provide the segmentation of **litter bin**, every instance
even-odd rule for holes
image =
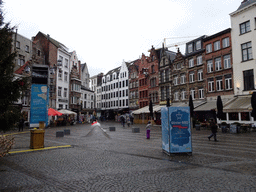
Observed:
[[[196,131],[197,130],[201,131],[200,130],[201,125],[199,124],[195,124]]]
[[[44,129],[45,127],[45,122],[44,121],[40,121],[39,124],[39,129]]]
[[[31,135],[30,142],[30,148],[33,149],[44,148],[44,135],[45,131],[42,129],[34,129],[30,130]]]

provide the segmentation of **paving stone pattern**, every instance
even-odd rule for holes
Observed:
[[[185,154],[174,155],[168,156],[162,152],[161,143],[161,126],[153,126],[151,130],[151,138],[146,140],[146,134],[145,125],[133,125],[129,127],[123,128],[120,123],[110,122],[102,122],[100,126],[92,126],[89,124],[75,125],[66,127],[48,128],[45,131],[45,147],[67,145],[72,145],[68,148],[59,148],[48,150],[18,153],[11,154],[5,157],[0,159],[0,191],[132,191],[136,192],[149,191],[256,191],[256,132],[239,134],[219,133],[217,135],[219,142],[208,141],[207,137],[210,133],[209,130],[192,131],[192,142],[193,152],[191,157]],[[15,144],[12,151],[19,151],[29,149],[30,143],[30,134],[28,130],[24,130],[28,132],[15,135]],[[70,134],[60,138],[56,138],[56,131],[70,129]],[[140,133],[132,133],[132,127],[140,127]],[[116,131],[109,131],[110,126],[116,127]]]

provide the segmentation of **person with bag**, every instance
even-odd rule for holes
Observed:
[[[216,141],[218,141],[216,137],[217,130],[218,128],[216,124],[214,119],[212,119],[210,123],[210,125],[212,133],[209,137],[208,135],[209,142],[210,140],[211,139],[209,138],[214,137],[214,141],[218,142]]]
[[[151,125],[151,121],[148,121],[148,124],[146,126],[146,138],[149,139],[150,139],[150,131]]]

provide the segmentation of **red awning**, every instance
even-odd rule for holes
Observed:
[[[55,115],[59,116],[64,115],[60,112],[58,112],[58,111],[51,108],[49,108],[48,111],[48,116],[57,116]]]

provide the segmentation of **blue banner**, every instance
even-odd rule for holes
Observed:
[[[190,116],[190,112],[189,107],[169,107],[169,116],[170,136],[170,152],[173,153],[192,152],[192,148],[191,139],[192,141],[191,134]]]
[[[31,98],[30,117],[30,125],[33,126],[39,126],[39,122],[43,120],[46,124],[47,126],[48,120],[48,106],[47,108],[48,102],[48,90],[47,85],[41,84],[32,84],[31,89]]]

